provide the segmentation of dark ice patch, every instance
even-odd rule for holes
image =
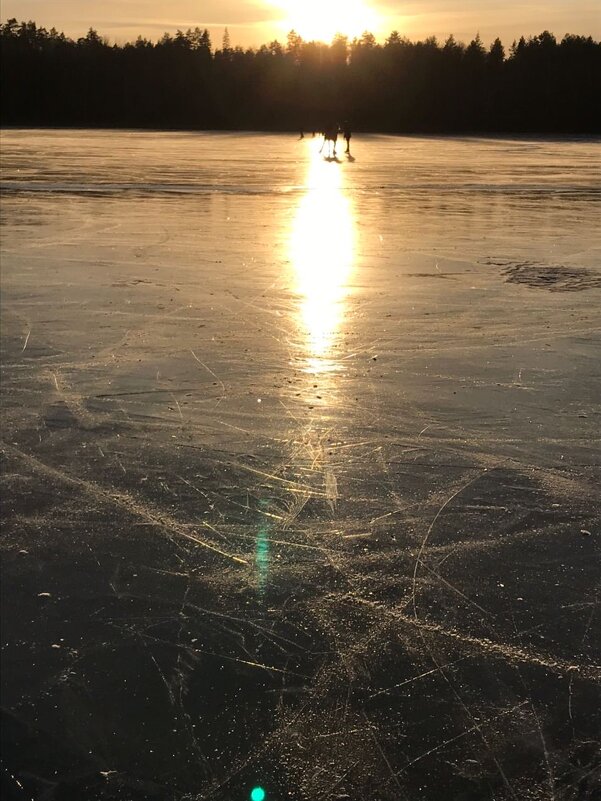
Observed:
[[[585,268],[569,267],[550,265],[543,265],[532,263],[509,263],[503,271],[507,283],[522,284],[534,288],[541,288],[556,292],[560,291],[571,292],[601,288],[601,275]]]
[[[43,422],[46,427],[52,429],[62,429],[79,427],[78,420],[65,401],[57,401],[46,408],[43,415]]]

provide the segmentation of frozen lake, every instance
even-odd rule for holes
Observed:
[[[317,139],[281,135],[9,130],[2,132],[3,589],[3,791],[13,798],[247,801],[253,787],[264,786],[267,801],[500,801],[593,799],[601,789],[600,521],[601,319],[600,142],[570,140],[353,137],[351,158],[323,159]]]

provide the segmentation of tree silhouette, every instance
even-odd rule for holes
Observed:
[[[76,42],[55,30],[11,19],[0,26],[0,66],[3,78],[1,110],[4,125],[121,126],[284,130],[319,129],[330,120],[349,120],[356,130],[394,132],[514,132],[591,133],[600,131],[601,45],[590,37],[567,35],[560,42],[548,31],[513,43],[507,55],[498,37],[487,50],[478,34],[466,46],[450,35],[442,45],[433,37],[413,43],[394,30],[381,45],[369,31],[350,41],[338,33],[330,44],[306,40],[291,30],[284,45],[275,40],[256,49],[232,47],[228,29],[224,32],[221,49],[213,50],[209,32],[198,27],[162,36],[156,43],[141,37],[123,46],[111,45],[94,28]]]

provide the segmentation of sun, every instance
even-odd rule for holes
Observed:
[[[380,17],[366,0],[270,0],[271,5],[276,6],[282,13],[281,25],[285,32],[295,30],[303,39],[330,42],[336,33],[340,33],[350,38],[361,35],[365,30],[375,33],[379,30]]]

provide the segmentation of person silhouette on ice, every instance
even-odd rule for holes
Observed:
[[[349,122],[345,121],[343,125],[343,136],[346,142],[346,148],[345,153],[350,155],[350,142],[352,134]]]

